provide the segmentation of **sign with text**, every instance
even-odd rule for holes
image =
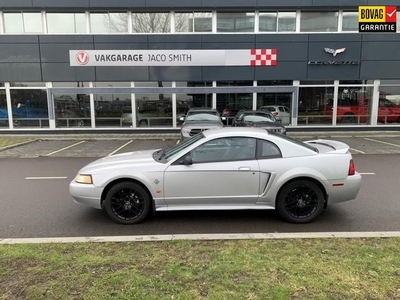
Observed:
[[[396,32],[397,10],[396,6],[359,6],[358,13],[359,28],[359,32]]]
[[[277,66],[277,49],[253,49],[239,50],[233,50],[70,50],[70,66]]]

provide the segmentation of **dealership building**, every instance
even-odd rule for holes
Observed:
[[[400,1],[354,0],[170,0],[0,0],[0,132],[15,132],[23,130],[99,130],[171,130],[180,128],[180,117],[193,107],[214,107],[230,119],[240,109],[259,109],[266,106],[283,106],[282,111],[286,116],[283,121],[289,129],[348,128],[386,129],[400,128],[400,14],[395,10]],[[385,13],[391,17],[397,16],[396,33],[359,33],[358,6],[387,5]]]

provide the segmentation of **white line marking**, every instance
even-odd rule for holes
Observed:
[[[133,142],[133,140],[130,140],[130,141],[121,146],[109,154],[107,155],[110,156],[111,156],[126,146]]]
[[[43,180],[58,179],[66,179],[69,177],[27,177],[24,179],[29,180]]]
[[[13,238],[0,239],[0,244],[27,244],[50,243],[62,243],[107,242],[151,242],[160,241],[183,240],[248,240],[287,239],[300,239],[323,238],[367,238],[400,237],[400,231],[386,231],[381,232],[317,232],[295,233],[265,233],[231,234],[191,234],[169,235],[155,235],[133,236],[115,236],[93,237],[81,237],[37,238],[21,238],[11,239]]]
[[[85,142],[86,141],[81,141],[79,142],[64,148],[57,150],[46,155],[46,156],[50,156],[54,154],[65,150],[73,147]]]
[[[400,147],[400,145],[386,142],[373,139],[369,138],[363,138],[367,140],[376,142],[389,145],[397,147]]]
[[[365,154],[365,152],[358,150],[354,148],[350,148],[350,150],[352,150],[358,152],[362,154]]]
[[[361,175],[376,175],[376,173],[358,173]]]

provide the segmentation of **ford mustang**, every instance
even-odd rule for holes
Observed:
[[[204,131],[168,149],[149,150],[118,154],[97,160],[82,168],[70,184],[70,193],[75,201],[99,209],[104,209],[112,220],[122,224],[133,224],[143,221],[150,212],[188,210],[224,210],[275,209],[284,220],[295,223],[305,223],[313,220],[320,215],[323,210],[332,204],[355,199],[360,189],[361,177],[357,171],[347,144],[332,140],[313,140],[305,142],[259,128],[224,128]]]

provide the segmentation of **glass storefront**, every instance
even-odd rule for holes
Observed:
[[[299,87],[298,114],[298,125],[332,125],[332,107],[334,96],[334,86],[308,87]]]
[[[49,127],[47,93],[45,89],[12,89],[10,90],[13,115],[13,119],[14,127]]]
[[[257,93],[257,110],[265,110],[270,112],[276,117],[280,119],[283,125],[288,125],[291,123],[292,113],[292,93]]]
[[[159,93],[157,94],[145,94],[135,93],[136,107],[136,127],[172,127],[173,123],[172,116],[172,94]],[[157,88],[168,87],[172,87],[172,82],[160,82],[136,82],[134,87],[150,87]]]
[[[8,116],[7,104],[6,97],[6,91],[1,89],[0,90],[0,128],[7,128],[9,127]]]
[[[284,125],[291,126],[396,125],[400,124],[400,81],[390,80],[381,80],[378,88],[379,96],[373,93],[375,82],[371,80],[316,81],[301,81],[296,83],[289,80],[261,80],[256,82],[252,81],[219,81],[211,82],[197,81],[167,82],[156,81],[150,82],[56,82],[48,83],[48,88],[53,87],[50,94],[44,82],[26,82],[0,83],[0,128],[11,128],[7,106],[7,96],[9,91],[14,128],[130,128],[134,127],[169,128],[179,127],[181,123],[179,119],[191,108],[199,107],[216,108],[227,120],[226,125],[230,125],[238,110],[267,110],[279,118]],[[53,112],[54,107],[54,123],[49,121],[49,117]],[[152,88],[146,91],[141,88]]]
[[[378,122],[386,124],[395,124],[400,123],[400,80],[382,80],[379,90],[379,97],[378,118]]]
[[[54,102],[55,114],[56,128],[75,127],[91,127],[90,97],[89,95],[83,94],[53,94]]]

